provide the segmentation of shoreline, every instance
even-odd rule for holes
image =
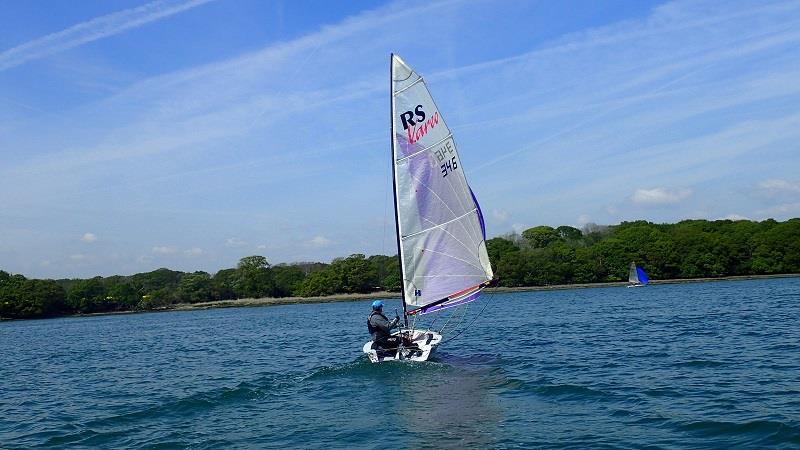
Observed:
[[[330,296],[316,297],[252,298],[213,301],[196,303],[179,303],[158,311],[185,311],[197,309],[206,309],[236,307],[247,307],[270,306],[293,304],[309,304],[343,302],[378,299],[400,299],[400,292],[378,291],[364,294],[334,294]],[[487,288],[485,292],[500,293],[527,292],[557,290],[563,290],[597,288],[606,288],[628,286],[628,281],[622,282],[584,283],[539,286],[513,287],[503,287]],[[800,274],[772,274],[768,275],[749,275],[709,278],[676,279],[662,280],[651,280],[650,284],[656,285],[663,284],[679,284],[727,281],[736,281],[779,278],[793,278],[800,277]]]
[[[194,303],[179,303],[157,309],[126,311],[116,311],[97,313],[77,314],[31,319],[12,319],[0,318],[0,322],[22,320],[36,320],[52,318],[83,317],[160,312],[168,312],[243,307],[258,307],[300,304],[311,304],[345,302],[379,299],[400,299],[399,292],[377,291],[372,293],[356,294],[334,294],[329,296],[307,297],[253,298],[222,300]],[[628,286],[627,280],[618,282],[586,283],[551,285],[543,286],[507,287],[486,288],[486,292],[499,293],[531,292],[542,291],[599,288],[607,288]],[[676,284],[699,283],[726,281],[737,281],[780,278],[798,278],[800,274],[771,274],[767,275],[748,275],[713,278],[703,278],[656,280],[651,280],[649,284],[657,285],[664,284]]]

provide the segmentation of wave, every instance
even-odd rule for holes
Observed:
[[[695,359],[693,360],[683,361],[672,364],[675,367],[707,368],[712,367],[722,367],[731,365],[734,363],[730,362],[719,361],[709,360]]]
[[[136,407],[135,411],[95,418],[79,424],[72,424],[72,429],[67,432],[57,432],[35,433],[22,438],[27,439],[46,439],[44,446],[60,446],[68,444],[77,444],[90,445],[94,442],[106,442],[111,439],[121,436],[122,430],[130,430],[138,424],[145,423],[153,420],[164,421],[172,420],[181,421],[191,420],[216,408],[239,405],[251,401],[263,400],[273,396],[286,395],[288,390],[296,385],[295,377],[275,374],[268,374],[254,380],[241,382],[232,387],[219,387],[204,391],[194,393],[184,397],[172,397],[155,404],[135,405],[127,405],[128,409]]]
[[[507,378],[503,381],[495,386],[504,389],[504,395],[533,394],[543,397],[563,401],[609,401],[616,400],[618,395],[609,393],[598,389],[586,386],[573,384],[553,384],[544,379],[533,382],[526,381],[514,378]]]
[[[711,437],[728,441],[733,445],[742,445],[755,446],[772,445],[780,443],[787,443],[800,444],[800,426],[790,424],[774,420],[755,420],[743,422],[738,422],[707,420],[684,423],[677,428],[690,433],[707,438]]]
[[[301,381],[309,382],[352,377],[362,378],[369,378],[385,376],[400,377],[433,373],[449,370],[449,365],[433,360],[425,362],[407,361],[391,361],[378,364],[370,362],[367,356],[363,355],[358,357],[355,361],[318,368],[307,375],[299,377]]]

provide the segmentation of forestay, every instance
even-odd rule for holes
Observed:
[[[405,303],[409,308],[408,314],[425,313],[474,300],[493,277],[485,242],[485,227],[479,205],[467,182],[452,134],[429,92],[423,79],[398,57],[392,55],[392,78],[393,154],[397,221]]]

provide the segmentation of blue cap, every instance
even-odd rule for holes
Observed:
[[[380,300],[375,300],[374,302],[373,300],[372,307],[374,309],[381,309],[384,305],[384,303]]]

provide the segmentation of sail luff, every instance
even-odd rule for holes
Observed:
[[[398,188],[396,178],[396,162],[397,158],[395,140],[394,117],[395,111],[394,72],[394,54],[390,54],[390,122],[391,144],[391,159],[394,205],[395,222],[396,228],[396,240],[400,270],[401,270],[401,296],[404,313],[404,322],[406,329],[408,326],[408,315],[405,292],[405,288],[403,280],[405,279],[405,268],[403,262],[403,255],[401,241],[401,233],[399,216],[398,193]]]

